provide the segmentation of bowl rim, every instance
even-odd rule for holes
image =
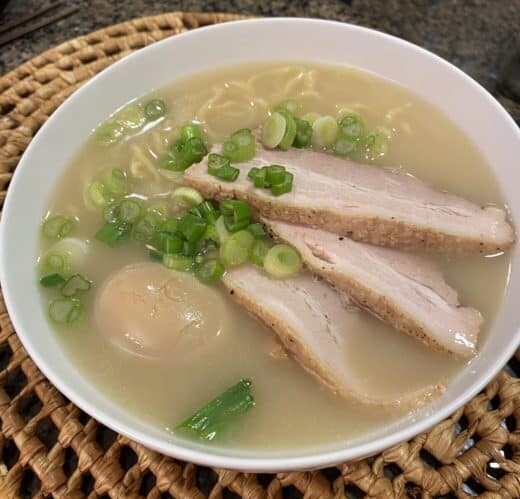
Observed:
[[[222,31],[238,24],[251,23],[262,25],[293,23],[321,26],[340,25],[352,30],[367,33],[415,51],[422,57],[426,57],[454,72],[480,93],[482,99],[490,101],[495,110],[516,132],[520,141],[520,132],[511,116],[490,93],[463,71],[437,55],[419,46],[392,35],[369,28],[337,21],[294,17],[296,18],[281,17],[231,21],[195,29],[153,43],[123,58],[97,74],[65,100],[45,123],[30,142],[13,174],[10,187],[4,203],[2,219],[0,223],[0,279],[2,283],[5,304],[15,331],[27,352],[41,371],[55,387],[78,407],[109,428],[147,447],[168,456],[206,466],[254,472],[272,472],[320,468],[376,454],[397,444],[406,441],[427,430],[449,416],[480,392],[496,375],[513,355],[520,344],[520,330],[515,331],[508,346],[479,380],[452,401],[423,418],[385,436],[377,437],[370,441],[332,450],[311,450],[306,456],[270,457],[243,457],[213,453],[210,448],[203,450],[191,449],[180,444],[151,436],[116,420],[101,407],[94,405],[84,396],[76,393],[69,385],[67,380],[59,377],[42,353],[33,348],[29,335],[25,335],[15,312],[15,301],[6,284],[6,271],[8,264],[5,258],[6,218],[11,218],[11,192],[16,191],[21,168],[27,168],[23,160],[27,153],[37,141],[39,136],[56,118],[64,105],[72,105],[77,97],[104,75],[115,71],[131,57],[139,57],[159,45],[168,44],[177,39],[195,37],[202,31]]]

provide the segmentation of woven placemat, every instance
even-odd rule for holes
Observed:
[[[386,451],[376,457],[319,471],[270,474],[247,474],[202,467],[168,458],[137,444],[99,424],[68,401],[42,375],[20,344],[0,297],[0,497],[74,498],[205,498],[303,498],[308,499],[354,497],[386,498],[417,497],[491,497],[520,498],[520,357],[519,353],[485,390],[464,407],[430,431]],[[157,40],[200,26],[241,18],[230,14],[198,14],[177,12],[125,22],[67,42],[36,57],[0,78],[0,204],[4,200],[11,176],[21,156],[34,134],[61,102],[91,77],[125,55]]]

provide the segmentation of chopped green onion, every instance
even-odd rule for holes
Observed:
[[[203,242],[202,238],[197,241],[183,241],[182,249],[181,251],[184,256],[194,257],[200,253],[203,247]]]
[[[183,186],[174,190],[171,196],[172,200],[177,201],[188,207],[192,207],[201,204],[204,200],[201,194],[197,190],[190,187]]]
[[[251,250],[250,259],[252,263],[260,267],[263,267],[265,257],[270,248],[270,247],[266,240],[262,239],[257,239],[254,244]]]
[[[294,147],[301,148],[309,147],[311,144],[312,135],[313,131],[312,125],[307,121],[301,119],[295,118],[296,126],[297,127],[296,134],[293,144]]]
[[[202,213],[199,209],[198,206],[194,206],[188,210],[188,214],[189,213],[196,216],[200,218],[204,218]]]
[[[199,126],[196,124],[191,124],[181,127],[180,132],[181,138],[183,141],[187,141],[193,138],[203,139],[202,138],[202,133]]]
[[[166,104],[163,100],[159,99],[152,99],[145,104],[144,109],[144,115],[148,121],[154,121],[160,118],[165,115],[166,109]]]
[[[322,116],[318,113],[314,112],[308,112],[310,113],[306,113],[301,119],[308,122],[312,127],[312,125],[317,119],[321,117]]]
[[[291,246],[284,244],[276,244],[266,253],[263,263],[267,273],[276,278],[287,278],[297,273],[301,268],[302,264],[301,259],[297,251]]]
[[[52,300],[49,304],[49,309],[48,311],[50,319],[57,324],[71,324],[78,320],[82,311],[82,306],[78,299],[71,298],[59,298]]]
[[[220,211],[224,217],[225,227],[231,232],[235,232],[248,226],[251,216],[251,208],[249,204],[243,201],[237,200],[222,200],[219,205]]]
[[[224,430],[237,416],[242,414],[254,407],[255,402],[250,390],[252,382],[246,379],[242,379],[237,383],[229,388],[175,428],[176,431],[181,430],[189,430],[195,433],[201,438],[207,440],[212,440]]]
[[[214,173],[212,175],[225,181],[231,182],[235,181],[238,177],[240,173],[240,169],[237,168],[230,165],[226,165],[221,168]]]
[[[61,215],[54,215],[44,220],[42,227],[42,231],[44,236],[48,239],[55,240],[63,238],[70,235],[76,226],[76,221],[71,218],[67,218]]]
[[[215,243],[220,243],[220,240],[218,232],[215,225],[210,223],[211,224],[208,224],[205,232],[203,238],[203,240],[209,241],[213,241]]]
[[[387,153],[388,147],[388,136],[381,130],[376,129],[369,132],[364,139],[363,144],[365,155],[365,159],[372,161],[383,156]]]
[[[334,143],[338,135],[338,124],[332,116],[323,116],[314,121],[313,126],[312,143],[314,147],[322,148],[330,146]]]
[[[226,157],[222,155],[214,153],[210,153],[208,156],[208,173],[213,175],[219,170],[223,167],[229,166],[230,160]]]
[[[130,232],[131,228],[131,224],[125,223],[110,223],[106,222],[95,234],[95,238],[111,247],[113,247],[120,241]]]
[[[226,227],[225,222],[224,216],[220,216],[215,223],[215,229],[217,233],[218,238],[217,242],[221,245],[229,238],[230,234],[230,233]]]
[[[160,228],[161,231],[170,233],[174,234],[178,231],[178,227],[179,221],[175,219],[171,218],[166,218],[163,222]]]
[[[278,146],[281,149],[286,150],[290,148],[295,140],[297,128],[295,120],[290,114],[286,113],[281,113],[284,118],[286,123],[286,127],[284,135]]]
[[[105,195],[105,188],[104,183],[98,180],[93,182],[89,187],[89,194],[90,198],[95,205],[99,207],[103,207],[107,205],[109,201]]]
[[[180,253],[183,247],[183,240],[179,237],[169,232],[159,231],[161,232],[156,233],[155,240],[156,244],[158,248],[162,253],[171,254],[175,254]]]
[[[283,115],[277,112],[273,112],[266,120],[263,126],[262,133],[262,143],[266,148],[273,149],[278,146],[284,137],[287,126],[286,121]]]
[[[285,177],[285,172],[286,170],[284,166],[278,165],[269,165],[266,170],[266,175],[265,175],[267,183],[270,185],[278,184],[284,181]]]
[[[119,123],[113,121],[109,121],[101,124],[95,131],[95,138],[98,143],[104,146],[108,146],[113,144],[119,141],[123,137],[124,133],[124,127]]]
[[[207,223],[203,218],[197,216],[187,212],[179,222],[179,231],[181,232],[188,242],[197,242],[204,234],[206,229]]]
[[[120,220],[119,219],[119,208],[117,204],[110,204],[106,206],[105,207],[103,211],[103,220],[106,222],[111,223],[115,223]]]
[[[160,219],[153,213],[148,212],[138,220],[135,224],[133,228],[133,237],[135,240],[148,242],[152,240],[158,227],[160,223]]]
[[[162,222],[167,219],[168,213],[168,208],[166,204],[162,203],[158,203],[149,207],[147,211],[149,215],[156,217],[157,218],[158,222]]]
[[[267,166],[263,166],[265,167],[259,168],[255,167],[250,170],[247,176],[252,179],[255,187],[260,188],[271,187],[266,178],[267,172]]]
[[[220,215],[220,214],[211,201],[206,200],[201,202],[197,208],[202,215],[210,224],[214,224]]]
[[[358,142],[354,140],[349,139],[341,135],[336,139],[336,140],[333,146],[333,151],[336,155],[345,157],[355,152],[357,148]]]
[[[248,161],[253,158],[256,150],[256,146],[254,137],[249,129],[241,129],[231,135],[231,137],[223,143],[222,150],[222,155],[234,163],[240,163]]]
[[[360,116],[354,113],[348,113],[342,117],[339,121],[339,126],[340,134],[347,139],[353,141],[357,141],[361,140],[365,132],[365,126]]]
[[[163,257],[163,263],[167,268],[178,271],[189,271],[193,267],[194,263],[194,259],[191,257],[184,256],[172,254],[164,254]]]
[[[197,137],[193,137],[187,140],[180,154],[180,162],[183,170],[196,163],[200,162],[208,152],[206,146],[201,138]]]
[[[255,239],[251,233],[246,230],[241,230],[230,235],[228,239],[220,246],[220,258],[226,266],[235,266],[246,262],[249,258]]]
[[[125,172],[117,168],[113,168],[103,179],[102,184],[104,192],[105,189],[109,192],[117,196],[120,196],[126,194],[128,190],[128,184]]]
[[[146,120],[143,111],[140,106],[134,105],[127,105],[118,112],[116,114],[114,117],[115,122],[119,124],[125,128],[134,129],[140,128]]]
[[[88,291],[91,287],[91,282],[80,274],[74,274],[61,286],[60,290],[62,295],[69,298],[75,296],[81,292]]]
[[[247,230],[256,238],[260,238],[265,236],[266,234],[264,228],[264,226],[260,223],[254,223],[247,226]]]
[[[174,157],[177,157],[184,147],[185,143],[185,139],[177,139],[177,140],[170,144],[169,146],[169,150]]]
[[[281,102],[275,106],[273,110],[277,112],[285,112],[289,114],[294,116],[300,109],[301,107],[300,103],[293,99],[289,99]]]
[[[69,265],[69,259],[66,254],[55,251],[49,251],[45,256],[42,262],[42,267],[47,270],[52,270],[58,273],[63,273],[68,269]]]
[[[210,284],[215,282],[219,280],[223,275],[225,270],[223,265],[215,258],[206,259],[199,263],[195,264],[195,275],[198,280],[206,284]]]
[[[284,172],[284,179],[279,183],[271,185],[271,191],[274,196],[279,196],[286,193],[290,192],[292,190],[294,177],[292,173],[288,172]]]
[[[174,171],[183,171],[179,161],[177,157],[168,152],[160,157],[159,162],[159,167],[163,169]]]
[[[141,208],[140,204],[136,201],[131,199],[123,199],[119,204],[117,208],[118,212],[119,219],[123,222],[133,222],[139,218],[141,214]]]
[[[149,253],[148,253],[151,260],[158,261],[162,262],[163,260],[163,255],[161,252],[154,248],[150,246],[148,247],[149,251]]]
[[[63,284],[66,280],[61,274],[57,273],[54,273],[43,276],[40,280],[40,284],[44,287],[55,287],[55,286]]]

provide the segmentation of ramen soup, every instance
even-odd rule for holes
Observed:
[[[324,445],[351,445],[408,417],[442,391],[472,361],[495,319],[507,282],[511,228],[503,218],[504,201],[490,169],[476,147],[436,109],[396,84],[356,69],[308,64],[255,64],[201,73],[138,99],[115,111],[87,139],[56,185],[44,217],[37,269],[43,304],[61,344],[79,370],[101,393],[141,420],[162,429],[166,438],[194,439],[215,447],[289,453]],[[425,205],[433,213],[447,192],[464,213],[462,232],[476,220],[480,236],[462,233],[451,217],[459,208],[446,208],[422,220]],[[382,226],[373,220],[390,214]],[[412,212],[419,222],[404,219]],[[369,215],[377,207],[383,215]]]

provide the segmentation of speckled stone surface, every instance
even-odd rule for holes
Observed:
[[[520,102],[515,102],[500,94],[497,81],[505,61],[515,50],[520,51],[520,0],[279,0],[269,1],[247,0],[90,0],[68,0],[68,4],[74,4],[80,7],[78,12],[50,26],[41,29],[0,48],[0,75],[40,52],[66,40],[112,24],[133,18],[174,10],[235,12],[245,14],[267,16],[295,16],[325,18],[346,21],[380,30],[406,39],[430,50],[454,63],[486,87],[511,113],[520,124]],[[4,12],[0,16],[0,21],[7,20],[47,4],[48,0],[10,0]]]

